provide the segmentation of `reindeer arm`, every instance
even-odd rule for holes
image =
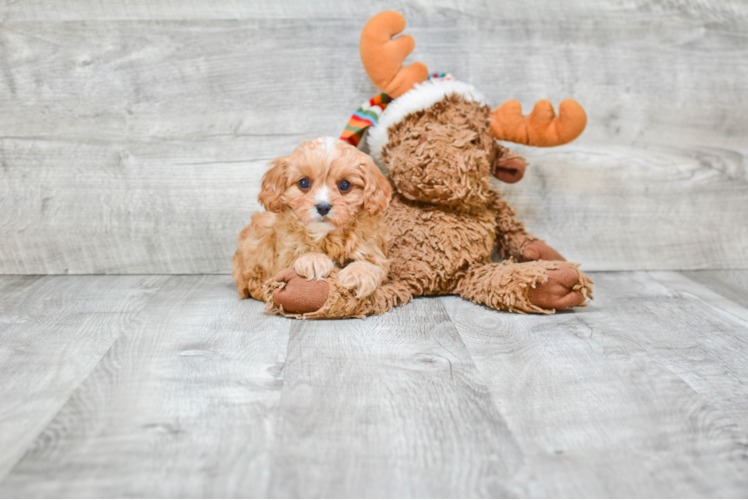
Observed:
[[[499,256],[504,259],[512,258],[518,262],[541,260],[552,261],[566,261],[564,257],[554,249],[525,229],[524,224],[515,218],[516,212],[497,191],[493,191],[494,195],[490,208],[496,213],[496,242]]]
[[[493,191],[494,195],[490,207],[496,216],[496,240],[499,256],[504,259],[512,258],[516,261],[521,262],[525,261],[522,251],[527,244],[538,239],[526,230],[523,223],[515,218],[516,212],[497,191]]]

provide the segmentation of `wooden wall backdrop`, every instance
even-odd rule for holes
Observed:
[[[81,273],[228,273],[237,234],[258,207],[259,180],[269,159],[289,152],[301,141],[318,135],[338,135],[354,108],[376,93],[358,59],[358,33],[369,16],[386,9],[403,11],[418,45],[411,60],[422,60],[434,71],[448,71],[483,90],[495,105],[515,97],[528,109],[536,99],[573,97],[585,105],[590,119],[586,133],[572,145],[548,150],[519,148],[532,164],[526,179],[504,191],[530,229],[589,270],[748,268],[748,187],[744,159],[748,151],[748,3],[741,1],[525,1],[521,2],[401,1],[250,2],[207,0],[175,1],[135,0],[89,1],[38,0],[33,2],[2,2],[0,16],[0,272],[8,274]]]

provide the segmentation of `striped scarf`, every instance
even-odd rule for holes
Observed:
[[[376,125],[381,115],[388,105],[393,99],[388,95],[384,93],[380,94],[369,100],[359,107],[353,114],[349,120],[340,138],[342,140],[358,147],[365,131],[368,127]],[[446,80],[453,80],[453,77],[447,73],[434,73],[429,76],[429,80],[433,79]]]

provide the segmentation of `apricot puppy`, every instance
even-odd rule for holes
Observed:
[[[280,272],[290,269],[307,280],[321,280],[328,277],[337,267],[340,284],[354,291],[357,297],[366,297],[377,289],[388,273],[389,263],[386,257],[387,233],[381,215],[390,203],[391,187],[369,156],[343,141],[330,137],[320,137],[300,144],[291,155],[273,160],[272,167],[263,177],[258,201],[267,211],[253,214],[249,225],[242,230],[238,238],[238,247],[234,255],[232,275],[235,279],[240,297],[266,300],[262,285],[269,279],[275,277],[277,281],[286,281],[294,273]],[[306,307],[313,307],[315,295],[327,296],[327,283],[319,282],[307,285],[310,304]]]

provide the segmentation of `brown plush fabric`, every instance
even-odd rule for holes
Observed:
[[[489,108],[450,95],[426,110],[410,114],[389,130],[390,141],[381,152],[395,193],[384,215],[384,223],[390,234],[387,249],[390,271],[384,283],[369,297],[358,299],[338,283],[337,270],[329,276],[330,293],[323,306],[314,312],[289,314],[281,303],[269,305],[270,310],[293,317],[320,318],[360,317],[381,313],[421,295],[459,294],[466,299],[498,309],[527,313],[552,313],[559,309],[581,305],[591,296],[592,282],[577,269],[578,265],[565,262],[559,253],[528,232],[499,192],[491,188],[489,179],[494,166],[508,159],[526,164],[523,159],[499,145],[489,131]],[[495,247],[506,260],[498,264],[490,261]],[[266,285],[266,294],[281,285],[271,279]],[[284,286],[292,293],[293,280]],[[523,261],[551,257],[557,260]]]
[[[273,279],[267,281],[264,288],[264,297],[267,311],[298,319],[358,318],[373,315],[378,315],[411,301],[412,296],[406,284],[397,280],[388,280],[373,293],[365,298],[357,298],[354,291],[340,284],[339,275],[339,270],[335,269],[323,283],[330,285],[327,299],[321,307],[313,311],[295,310],[296,300],[295,295],[302,295],[306,293],[304,280],[290,279],[284,284]],[[282,288],[286,293],[282,295],[277,294],[277,290]],[[286,309],[288,305],[293,311]]]
[[[281,305],[286,312],[293,313],[305,313],[319,310],[324,304],[328,298],[330,287],[328,283],[322,280],[313,279],[309,280],[300,276],[293,269],[286,269],[274,277],[273,281],[281,285],[274,288],[272,292],[273,303]]]
[[[512,258],[516,261],[524,261],[523,250],[530,242],[539,241],[535,236],[526,231],[523,223],[515,218],[516,212],[497,191],[495,195],[488,207],[489,210],[496,214],[495,220],[496,232],[496,240],[498,255],[504,259],[508,259]]]
[[[591,292],[587,282],[577,270],[575,264],[542,261],[522,263],[506,261],[502,263],[492,263],[475,267],[461,284],[458,290],[461,296],[467,299],[493,308],[524,313],[539,313],[550,314],[559,309],[580,305]],[[569,298],[569,292],[573,292],[573,297]],[[556,274],[562,268],[566,270]],[[540,301],[532,300],[539,297]]]
[[[526,160],[520,156],[499,145],[499,154],[492,167],[492,174],[498,179],[506,183],[515,183],[523,178],[527,165]]]
[[[529,261],[544,260],[549,261],[565,261],[566,259],[554,249],[543,242],[539,240],[527,243],[522,250],[522,261]]]
[[[549,100],[541,100],[537,102],[532,112],[525,118],[522,114],[521,104],[515,100],[508,101],[497,108],[491,113],[491,131],[497,139],[528,145],[543,147],[550,147],[569,143],[578,137],[586,127],[587,117],[585,112],[581,105],[574,100],[566,99],[559,105],[559,115],[556,114]]]
[[[382,152],[382,158],[389,171],[389,178],[398,193],[408,199],[463,211],[486,206],[490,199],[490,171],[499,151],[487,125],[490,109],[452,95],[436,103],[427,109],[410,114],[403,120],[390,128],[389,142]]]
[[[547,270],[548,280],[528,290],[527,298],[535,306],[546,309],[563,309],[574,306],[584,301],[585,297],[591,294],[590,282],[587,277],[576,270],[577,265],[569,264],[561,264],[555,269]],[[538,265],[546,261],[538,261]]]

